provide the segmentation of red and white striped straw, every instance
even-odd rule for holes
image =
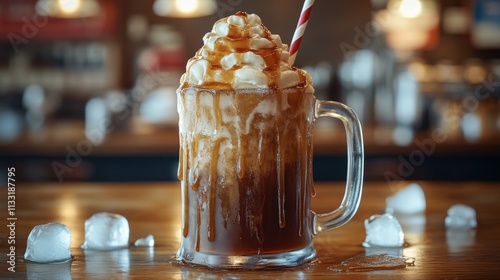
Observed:
[[[290,52],[289,64],[292,65],[294,64],[296,56],[302,40],[303,35],[307,25],[310,15],[315,0],[305,0],[298,23],[296,29],[294,33],[289,52]]]

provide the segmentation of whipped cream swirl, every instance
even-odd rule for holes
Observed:
[[[192,87],[206,87],[216,89],[281,89],[295,87],[312,87],[311,78],[305,71],[294,67],[288,63],[289,55],[288,46],[282,43],[280,36],[273,34],[263,25],[258,15],[239,12],[234,15],[218,20],[214,25],[212,30],[203,37],[204,46],[198,50],[195,56],[188,61],[185,74],[180,78],[181,88]]]

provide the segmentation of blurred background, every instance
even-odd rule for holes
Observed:
[[[290,42],[301,10],[302,1],[278,0],[143,0],[0,0],[0,167],[15,166],[18,180],[31,181],[154,181],[177,180],[178,140],[175,91],[187,60],[202,46],[202,38],[217,19],[242,11],[258,14],[272,33],[281,35],[283,42]],[[500,0],[370,0],[333,1],[317,0],[295,64],[312,74],[318,98],[340,101],[352,107],[363,123],[366,160],[365,172],[367,180],[500,180]],[[320,120],[315,127],[314,172],[315,180],[344,180],[346,172],[345,135],[339,122]]]

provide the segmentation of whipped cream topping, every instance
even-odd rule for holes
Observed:
[[[207,87],[215,89],[249,89],[258,88],[281,89],[293,87],[312,87],[311,77],[304,71],[296,68],[288,63],[289,55],[288,46],[282,43],[280,36],[273,34],[263,25],[258,15],[239,12],[234,15],[218,20],[214,25],[212,30],[203,37],[204,46],[198,50],[195,56],[188,61],[185,74],[180,78],[181,88],[192,87]]]

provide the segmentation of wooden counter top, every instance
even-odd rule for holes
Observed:
[[[420,182],[427,197],[427,209],[424,216],[417,217],[423,222],[410,227],[405,226],[405,240],[409,245],[402,250],[403,256],[416,258],[415,265],[400,270],[336,273],[326,268],[349,258],[365,254],[365,248],[361,246],[365,236],[363,221],[372,215],[384,213],[385,198],[392,193],[393,188],[384,182],[366,182],[360,208],[353,220],[341,228],[320,234],[315,237],[315,245],[320,263],[293,269],[265,271],[220,271],[176,265],[170,261],[175,254],[180,242],[180,193],[178,182],[121,184],[76,183],[27,184],[17,181],[15,194],[16,204],[16,248],[17,260],[14,273],[7,270],[6,256],[8,232],[6,228],[7,220],[7,189],[2,187],[0,219],[4,223],[0,232],[0,279],[53,279],[57,274],[62,279],[278,279],[481,279],[496,279],[500,273],[499,259],[500,255],[500,225],[498,216],[500,212],[500,184],[476,182],[466,183]],[[130,226],[130,242],[153,233],[157,244],[153,248],[139,247],[107,252],[84,251],[79,248],[84,240],[84,221],[93,214],[102,211],[113,212],[127,216]],[[28,234],[35,225],[56,221],[66,224],[72,232],[71,252],[74,257],[72,262],[57,265],[25,263],[22,258]],[[468,204],[477,210],[478,226],[476,230],[467,232],[447,232],[444,224],[447,208],[456,203]],[[318,212],[325,212],[338,205],[343,189],[342,183],[323,183],[316,185],[317,195],[313,200],[313,209]]]

